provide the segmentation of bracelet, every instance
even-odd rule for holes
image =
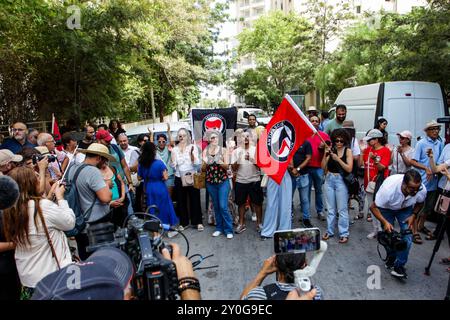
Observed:
[[[201,291],[199,282],[198,284],[184,284],[179,286],[178,288],[178,292],[181,293],[186,290],[195,290],[199,292]]]
[[[182,277],[184,278],[180,278],[179,281],[180,282],[184,282],[185,280],[189,280],[198,281],[198,279],[194,277]]]

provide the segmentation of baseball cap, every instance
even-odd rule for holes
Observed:
[[[410,131],[406,130],[403,131],[399,133],[397,133],[397,135],[402,137],[405,138],[409,138],[407,139],[412,140],[412,133]]]
[[[20,162],[24,159],[23,158],[21,155],[17,155],[13,153],[8,149],[3,149],[1,150],[0,151],[0,165],[5,165],[9,163],[10,162]]]
[[[36,287],[31,300],[123,300],[124,296],[124,291],[134,274],[134,267],[130,259],[124,252],[119,249],[111,247],[105,247],[96,251],[86,260],[82,262],[71,264],[59,270],[48,275],[39,282]]]
[[[100,139],[107,141],[105,142],[109,142],[111,141],[113,137],[112,136],[108,131],[104,130],[98,130],[95,137],[96,137],[97,140],[101,140]]]
[[[368,141],[375,138],[381,138],[383,137],[383,133],[380,130],[376,129],[371,129],[363,139],[364,141]]]

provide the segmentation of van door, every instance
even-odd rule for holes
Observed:
[[[388,139],[388,143],[391,145],[398,145],[398,138],[396,134],[401,131],[408,130],[412,131],[413,137],[412,145],[414,145],[416,140],[414,139],[417,135],[411,128],[415,122],[414,105],[414,100],[411,98],[392,98],[385,101],[384,107],[383,118],[387,119],[388,123],[387,130],[389,134]]]
[[[413,133],[416,137],[424,138],[426,134],[423,130],[427,122],[431,121],[444,116],[443,108],[442,104],[442,100],[435,99],[429,98],[431,99],[414,99],[415,107],[414,106],[415,122],[415,131],[417,131]],[[445,133],[444,126],[441,127],[440,135],[443,141],[445,141]]]

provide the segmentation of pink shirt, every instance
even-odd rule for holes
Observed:
[[[321,162],[323,157],[324,151],[324,149],[319,149],[319,147],[322,142],[322,141],[318,135],[319,135],[323,138],[323,140],[327,141],[331,141],[329,135],[322,131],[317,130],[318,134],[314,135],[308,139],[306,140],[311,144],[312,150],[312,156],[310,161],[308,165],[308,167],[321,167]]]

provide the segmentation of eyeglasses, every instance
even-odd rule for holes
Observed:
[[[442,129],[439,127],[432,127],[427,129],[429,131],[439,131]]]
[[[344,140],[342,139],[335,139],[334,142],[337,143],[344,143]]]
[[[417,189],[415,189],[407,185],[406,186],[406,192],[407,190],[408,194],[413,195],[417,194],[419,191],[423,190],[423,186],[421,184],[420,187]]]
[[[167,142],[165,140],[161,140],[157,142],[160,143],[162,144]]]
[[[12,128],[13,133],[14,132],[19,131],[21,132],[26,130],[22,128]]]
[[[212,136],[211,135],[210,140],[214,140],[218,138],[216,136]]]

